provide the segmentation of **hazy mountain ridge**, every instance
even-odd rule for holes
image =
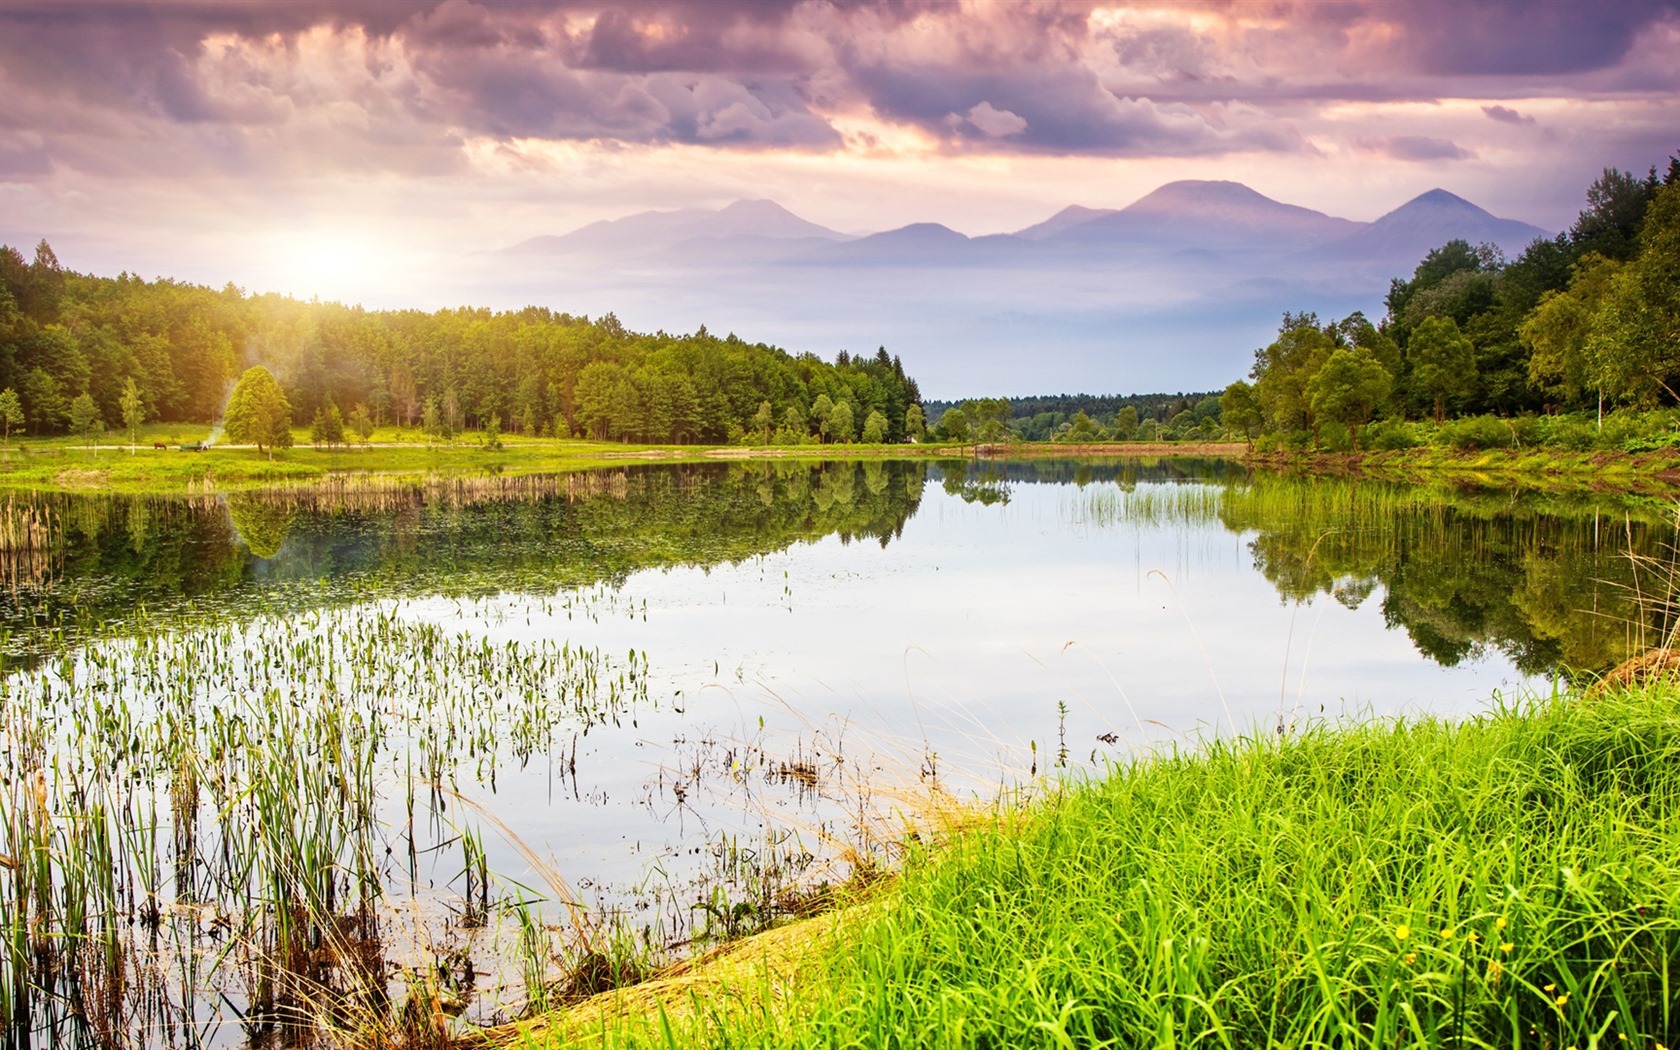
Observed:
[[[1284,311],[1311,310],[1340,317],[1357,308],[1379,317],[1391,277],[1408,277],[1426,252],[1454,238],[1498,244],[1510,258],[1547,231],[1491,213],[1442,189],[1424,193],[1371,222],[1358,222],[1274,200],[1238,182],[1170,182],[1122,210],[1074,205],[1014,232],[972,237],[932,221],[853,236],[809,222],[771,201],[741,201],[724,208],[641,213],[487,254],[478,278],[500,295],[523,294],[592,315],[611,311],[643,330],[739,329],[799,350],[870,352],[881,344],[910,361],[929,396],[984,394],[1018,372],[1021,353],[1031,354],[1038,381],[1049,387],[1131,389],[1220,386],[1245,370],[1254,348],[1268,341]]]

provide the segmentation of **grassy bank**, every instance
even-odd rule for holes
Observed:
[[[209,439],[209,428],[157,425],[144,428],[134,446],[107,437],[94,446],[75,438],[16,438],[0,452],[0,488],[70,491],[96,489],[135,492],[166,492],[224,490],[307,482],[342,473],[406,477],[497,474],[552,474],[638,461],[699,462],[722,459],[843,459],[988,456],[1002,458],[1101,455],[1139,457],[1237,455],[1242,445],[1169,443],[1090,446],[1049,445],[860,444],[777,446],[666,446],[502,436],[499,448],[489,448],[474,434],[449,443],[431,442],[420,431],[389,428],[377,430],[368,446],[315,447],[308,444],[306,431],[294,433],[294,447],[270,453],[220,442],[202,451],[182,449]]]
[[[1250,737],[1139,762],[988,821],[941,847],[912,853],[899,878],[874,901],[747,942],[730,955],[665,982],[609,993],[566,1013],[494,1037],[518,1046],[1135,1046],[1278,1047],[1329,1046],[1663,1047],[1680,1045],[1680,688],[1657,685],[1585,700],[1543,698],[1461,722],[1417,721]]]
[[[1673,450],[1634,453],[1619,451],[1577,452],[1554,448],[1459,450],[1434,446],[1366,453],[1308,452],[1261,452],[1245,458],[1252,466],[1276,470],[1298,470],[1313,473],[1363,476],[1421,484],[1435,482],[1472,485],[1640,493],[1668,497],[1680,491],[1680,455]]]

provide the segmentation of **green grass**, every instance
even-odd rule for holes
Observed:
[[[830,918],[825,945],[791,990],[778,990],[767,969],[727,993],[681,999],[593,1023],[579,1045],[845,1047],[1637,1047],[1680,1046],[1680,690],[1666,685],[1588,700],[1546,697],[1460,722],[1421,720],[1214,741],[1195,751],[1143,760],[999,817],[943,846],[914,852],[880,905]],[[526,1045],[560,1045],[564,1024],[522,1038]]]
[[[107,433],[91,446],[75,436],[15,437],[0,451],[0,488],[71,491],[93,489],[130,492],[169,492],[237,489],[314,481],[331,475],[366,473],[408,478],[439,475],[552,474],[643,460],[689,462],[758,457],[814,460],[964,456],[974,452],[974,446],[886,444],[766,446],[643,445],[575,439],[559,440],[502,434],[500,450],[486,449],[479,433],[467,433],[450,442],[430,442],[419,430],[390,427],[376,429],[368,446],[316,447],[309,444],[307,427],[293,429],[294,447],[269,453],[248,447],[220,444],[199,452],[183,451],[180,446],[206,441],[212,430],[201,424],[153,424],[142,428],[132,449],[125,434]],[[1209,445],[1115,447],[1119,456],[1207,455]],[[1018,444],[998,453],[1013,458],[1069,455],[1068,446]],[[1221,446],[1234,454],[1241,446]]]

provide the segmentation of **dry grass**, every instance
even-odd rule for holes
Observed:
[[[833,946],[838,929],[884,908],[884,897],[809,918],[801,919],[720,946],[701,955],[674,964],[646,981],[597,994],[572,1006],[474,1034],[464,1039],[460,1045],[496,1047],[562,1045],[630,1019],[645,1019],[662,1010],[674,1026],[710,1003],[727,998],[740,1007],[742,998],[753,999],[752,1008],[774,1012],[794,1002],[800,994],[801,981]]]

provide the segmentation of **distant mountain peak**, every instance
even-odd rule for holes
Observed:
[[[1012,236],[1030,240],[1041,240],[1078,225],[1109,215],[1115,214],[1115,209],[1099,209],[1086,207],[1079,205],[1068,205],[1047,219],[1017,231]]]
[[[1177,210],[1187,205],[1218,205],[1267,206],[1293,207],[1271,199],[1242,183],[1228,180],[1178,180],[1164,184],[1126,208],[1127,211]]]
[[[1415,197],[1389,214],[1395,214],[1409,208],[1447,209],[1472,212],[1476,214],[1492,217],[1486,210],[1465,199],[1442,188],[1434,188]]]

